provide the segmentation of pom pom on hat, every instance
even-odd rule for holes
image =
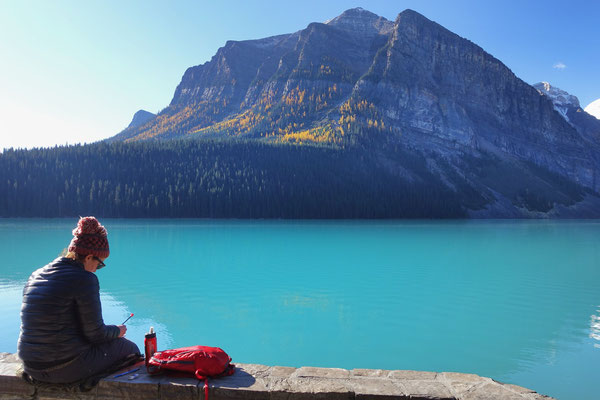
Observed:
[[[81,255],[86,255],[90,254],[101,258],[105,258],[109,256],[109,246],[107,238],[107,231],[105,227],[101,225],[95,217],[89,216],[80,218],[76,227],[72,232],[74,236],[68,248],[69,252],[74,252]]]
[[[83,234],[96,234],[105,236],[107,235],[107,231],[104,226],[102,226],[96,218],[92,216],[86,217],[81,217],[78,222],[77,227],[71,232],[75,236],[79,236]]]

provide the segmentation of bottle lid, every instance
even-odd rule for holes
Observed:
[[[153,327],[150,327],[150,328],[149,332],[145,334],[145,338],[152,338],[156,337],[156,334]]]

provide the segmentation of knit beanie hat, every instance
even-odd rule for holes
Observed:
[[[101,225],[96,218],[92,216],[80,218],[76,227],[72,232],[74,236],[70,243],[68,250],[70,252],[74,252],[81,255],[86,255],[90,254],[101,258],[105,258],[109,256],[109,246],[107,238],[107,231],[104,226]]]

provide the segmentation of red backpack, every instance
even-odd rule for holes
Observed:
[[[196,377],[201,380],[211,377],[228,376],[233,374],[236,366],[230,363],[232,359],[221,349],[216,347],[200,346],[192,346],[181,348],[161,351],[154,354],[148,362],[148,373],[155,374],[168,370],[191,373]]]

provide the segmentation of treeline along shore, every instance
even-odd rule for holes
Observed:
[[[158,217],[179,218],[424,218],[465,217],[464,203],[474,204],[481,201],[476,192],[450,190],[440,179],[429,172],[425,158],[397,146],[378,146],[367,151],[363,148],[315,145],[281,144],[247,140],[238,140],[183,139],[166,141],[120,142],[102,142],[91,144],[27,150],[6,149],[0,156],[0,217],[70,217],[82,215],[99,215],[106,217],[152,218]]]

